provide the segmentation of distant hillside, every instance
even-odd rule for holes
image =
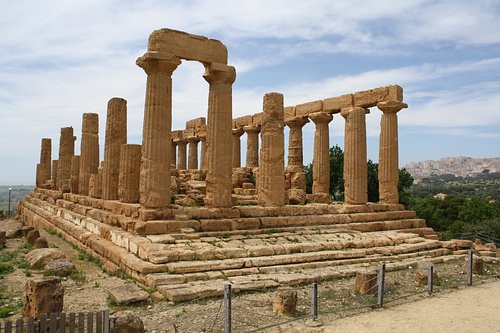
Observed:
[[[411,162],[404,167],[415,179],[419,179],[435,175],[440,175],[451,174],[457,177],[469,177],[481,174],[500,172],[500,157],[494,158],[482,158],[460,157],[447,157],[437,160],[429,160],[418,162]]]

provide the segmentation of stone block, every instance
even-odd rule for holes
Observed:
[[[234,128],[242,128],[245,126],[251,126],[252,124],[252,115],[246,115],[248,116],[244,116],[236,118],[234,120],[235,125]]]
[[[302,104],[296,105],[295,108],[295,113],[296,117],[303,117],[315,112],[322,112],[323,110],[323,101],[321,100],[317,100],[319,101],[314,101]]]
[[[44,278],[38,278],[30,280],[26,283],[25,292],[25,302],[23,308],[23,315],[25,318],[33,316],[38,320],[40,313],[61,313],[63,309],[64,290],[59,277],[46,277]]]
[[[202,219],[201,221],[200,219],[200,224],[201,230],[205,232],[212,231],[230,231],[232,226],[231,220],[229,219],[214,220],[208,219]]]
[[[292,315],[296,312],[296,308],[298,299],[297,290],[278,290],[275,295],[272,301],[272,309],[273,313],[275,313],[288,316]]]
[[[368,108],[376,106],[378,102],[380,102],[389,100],[389,89],[386,85],[386,87],[382,87],[364,91],[354,93],[354,106],[360,106],[358,107]]]
[[[253,116],[252,117],[252,126],[260,126],[262,123],[262,112],[251,115]]]
[[[388,85],[389,93],[389,100],[392,101],[397,101],[402,102],[403,100],[403,88],[397,85],[390,85],[389,87]]]
[[[323,100],[323,110],[324,112],[333,113],[339,113],[341,109],[349,107],[352,107],[354,104],[353,99],[354,99],[352,94],[348,94],[340,96],[329,98]]]
[[[136,286],[134,283],[128,283],[121,286],[113,288],[108,291],[110,297],[115,301],[117,305],[127,305],[146,301],[149,297],[149,294],[145,291]]]
[[[285,122],[294,119],[296,116],[295,107],[291,106],[284,108],[284,116]]]

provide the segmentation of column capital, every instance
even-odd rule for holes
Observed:
[[[261,127],[260,125],[252,126],[254,125],[250,125],[248,126],[244,126],[243,129],[246,133],[259,133],[261,129]]]
[[[187,145],[188,141],[188,139],[184,138],[175,138],[177,139],[173,139],[173,142],[177,144],[179,146]]]
[[[341,115],[345,118],[350,114],[355,111],[361,111],[367,114],[369,113],[369,109],[357,106],[358,107],[351,107],[343,108],[341,111]]]
[[[333,116],[331,114],[323,112],[316,112],[309,114],[309,118],[317,125],[318,124],[328,124],[333,118]]]
[[[211,63],[205,66],[205,72],[203,75],[204,79],[210,84],[215,83],[223,83],[230,84],[234,83],[236,76],[236,71],[234,67],[223,64],[215,63]]]
[[[238,137],[242,136],[245,132],[243,128],[233,128],[232,131],[233,136],[237,136]]]
[[[184,140],[186,140],[190,143],[197,143],[201,140],[200,139],[198,136],[188,136],[190,137],[186,137],[188,138]]]
[[[181,64],[181,59],[172,54],[166,53],[162,53],[153,51],[151,52],[147,52],[141,57],[136,60],[136,64],[140,67],[149,75],[153,73],[165,73],[171,75],[176,68]]]
[[[309,119],[306,117],[298,117],[296,118],[290,119],[285,121],[285,124],[290,128],[300,128],[304,126],[305,124],[309,123]]]
[[[377,108],[383,112],[384,113],[396,113],[402,109],[407,107],[409,106],[405,103],[397,101],[383,101],[385,102],[381,102],[377,103]]]

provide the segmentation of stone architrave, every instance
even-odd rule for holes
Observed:
[[[312,190],[313,194],[329,197],[330,177],[329,141],[329,129],[328,124],[334,118],[331,114],[320,112],[310,113],[309,117],[315,124],[314,144],[313,161],[313,185]]]
[[[155,51],[148,51],[145,55],[139,58],[135,63],[147,73],[146,96],[143,129],[140,181],[140,203],[146,208],[165,208],[169,206],[171,201],[170,173],[171,153],[172,98],[172,74],[181,62],[179,58],[172,54]],[[150,36],[150,44],[154,40]]]
[[[259,140],[258,136],[261,130],[260,126],[253,126],[244,126],[243,129],[247,134],[247,139],[246,162],[246,166],[251,168],[258,167],[259,163]]]
[[[379,163],[378,167],[379,187],[379,199],[381,203],[394,204],[399,203],[398,187],[399,177],[398,144],[398,127],[397,112],[404,108],[407,108],[407,104],[396,101],[387,101],[385,102],[380,102],[376,105],[383,113],[381,119],[381,127],[379,149]]]
[[[189,141],[188,160],[188,169],[198,169],[198,142],[200,141],[198,137],[194,136],[191,136],[187,138],[188,143]]]
[[[98,133],[99,127],[98,118],[98,114],[94,113],[84,113],[83,115],[80,157],[79,190],[79,194],[85,195],[89,195],[89,184],[91,175],[97,174],[99,166],[99,140]]]
[[[58,182],[57,173],[58,175],[57,169],[58,171],[58,160],[52,160],[51,179],[51,186],[49,186],[53,189],[57,189],[56,185]]]
[[[232,129],[232,137],[233,141],[232,152],[232,167],[235,168],[239,168],[241,165],[241,142],[240,137],[243,135],[244,131],[242,128],[235,128],[237,129]]]
[[[218,63],[212,63],[206,66],[206,70],[203,76],[210,86],[209,91],[207,133],[207,141],[206,164],[207,172],[206,181],[207,187],[206,192],[205,205],[211,207],[228,207],[232,206],[232,165],[226,161],[231,160],[232,146],[232,85],[236,77],[236,72],[234,67]]]
[[[70,192],[73,193],[78,193],[79,174],[80,170],[80,157],[79,155],[75,155],[72,159],[71,164],[71,171],[70,188]]]
[[[136,144],[125,144],[121,146],[121,155],[119,181],[119,185],[118,196],[120,201],[126,203],[138,203],[140,198],[139,187],[141,152],[141,146]]]
[[[71,161],[74,154],[74,143],[76,138],[73,134],[73,127],[65,127],[61,128],[60,137],[59,150],[59,154],[57,176],[58,181],[56,187],[58,189],[63,192],[69,192],[70,185],[71,171]]]
[[[276,206],[274,207],[284,206],[285,202],[285,185],[284,162],[284,99],[282,94],[278,93],[267,93],[263,99],[263,109],[261,131],[262,145],[261,143],[260,157],[259,176],[257,179],[257,197],[259,205],[264,206]]]
[[[177,158],[177,169],[180,170],[185,170],[187,167],[186,161],[187,157],[187,148],[188,140],[184,138],[180,138],[173,140],[176,142],[177,146],[178,155]]]
[[[342,109],[341,114],[345,119],[344,152],[344,202],[351,204],[365,204],[368,199],[368,192],[367,188],[368,184],[367,161],[366,130],[366,109],[361,107],[351,107]]]
[[[42,138],[41,143],[40,166],[38,170],[37,181],[37,188],[48,182],[51,178],[52,148],[51,139],[49,138]]]
[[[122,98],[113,98],[108,101],[107,110],[106,129],[105,140],[104,159],[102,181],[102,199],[107,200],[118,200],[118,189],[120,166],[120,158],[121,146],[127,143],[127,101]]]

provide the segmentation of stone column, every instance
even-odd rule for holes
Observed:
[[[171,140],[171,151],[170,158],[171,156],[171,161],[170,165],[176,168],[177,162],[177,143],[174,141],[176,140]]]
[[[334,118],[331,114],[320,112],[309,114],[309,117],[315,124],[313,163],[313,183],[312,190],[313,194],[317,196],[317,200],[321,196],[324,202],[329,201],[330,173],[329,144],[329,129],[328,124]]]
[[[55,189],[57,188],[56,185],[58,182],[57,173],[58,175],[57,169],[58,171],[58,160],[52,160],[51,179],[51,189]]]
[[[61,129],[60,135],[58,167],[57,174],[58,183],[56,184],[56,188],[63,192],[69,192],[70,187],[71,169],[71,161],[74,154],[74,143],[76,138],[73,134],[73,127],[65,127]]]
[[[98,122],[98,114],[92,113],[84,113],[83,115],[80,157],[79,190],[79,194],[85,195],[89,195],[89,183],[91,175],[98,173],[99,161],[99,144],[98,131],[99,127]]]
[[[179,138],[174,140],[176,142],[177,146],[178,155],[177,158],[177,169],[180,170],[185,170],[186,168],[187,148],[188,140],[183,138]]]
[[[259,175],[257,179],[257,183],[258,203],[263,206],[284,206],[285,202],[285,185],[284,162],[284,114],[283,95],[278,93],[269,93],[264,95],[261,131],[262,144],[260,152],[260,158]]]
[[[206,170],[206,135],[200,135],[198,136],[201,143],[200,162],[200,166],[199,168],[204,170],[205,168]]]
[[[341,114],[345,119],[344,156],[344,202],[351,204],[365,204],[368,199],[368,193],[367,186],[368,180],[367,163],[366,128],[366,122],[365,118],[367,110],[361,107],[351,107],[342,109]]]
[[[232,168],[239,168],[241,165],[241,142],[240,138],[244,132],[245,131],[241,128],[235,128],[237,129],[232,129],[232,137],[233,141],[232,152]]]
[[[139,67],[143,68],[147,75],[146,95],[144,117],[140,180],[140,203],[147,208],[165,208],[170,206],[171,198],[170,177],[171,147],[172,101],[172,80],[171,76],[173,72],[182,61],[174,55],[156,52],[148,52],[135,62]]]
[[[289,128],[288,162],[286,170],[290,175],[290,188],[303,190],[305,196],[306,187],[305,174],[303,168],[303,155],[302,132],[302,128],[310,120],[306,117],[299,117],[301,118],[296,118],[286,121],[285,123]]]
[[[195,136],[191,136],[187,138],[188,143],[189,141],[188,163],[188,169],[198,169],[198,142],[200,141],[198,137]]]
[[[246,163],[246,167],[258,167],[259,163],[259,140],[258,136],[260,132],[260,126],[244,126],[243,129],[247,134],[247,142]]]
[[[207,64],[204,76],[205,80],[209,83],[208,120],[207,127],[207,142],[206,165],[207,170],[206,183],[206,190],[205,205],[211,207],[228,207],[232,206],[232,164],[227,162],[231,160],[232,146],[231,138],[232,134],[232,85],[236,77],[236,72],[234,67],[216,63]]]
[[[378,167],[379,187],[379,199],[381,203],[395,204],[399,203],[398,187],[399,177],[398,144],[398,127],[397,112],[408,105],[397,101],[387,101],[385,102],[379,102],[377,106],[383,113],[381,119],[381,128],[379,148],[379,163]]]
[[[37,178],[37,187],[41,186],[51,179],[51,165],[52,161],[51,154],[52,156],[51,139],[49,138],[42,138],[41,142],[41,146],[40,163],[39,172]]]
[[[127,100],[120,98],[113,98],[108,101],[107,113],[104,157],[102,187],[102,199],[107,200],[118,200],[118,184],[119,178],[120,156],[121,146],[127,142]]]
[[[80,157],[79,155],[75,155],[72,159],[71,164],[71,171],[70,188],[70,192],[73,193],[78,193],[78,189],[79,189],[78,185],[79,181],[80,163]]]
[[[125,144],[121,146],[121,156],[120,165],[119,186],[118,195],[120,201],[126,203],[138,203],[140,198],[139,189],[139,184],[141,160],[141,146],[136,144]]]

